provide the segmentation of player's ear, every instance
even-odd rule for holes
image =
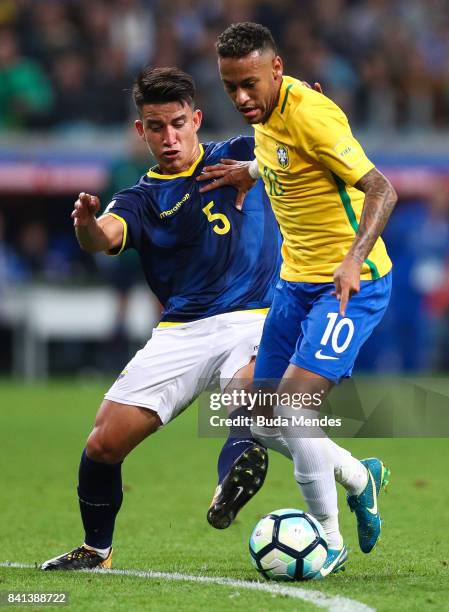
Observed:
[[[145,137],[143,123],[140,119],[136,119],[134,123],[136,130],[139,136],[144,140],[145,140]]]
[[[202,111],[198,109],[195,109],[193,113],[193,122],[195,129],[195,131],[198,131],[201,125],[202,119]]]
[[[275,56],[272,61],[272,66],[273,76],[275,80],[277,80],[282,79],[283,73],[283,62],[281,57],[279,56]]]

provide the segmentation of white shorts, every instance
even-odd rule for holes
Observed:
[[[176,417],[204,390],[212,383],[220,381],[222,390],[231,378],[257,354],[266,314],[265,310],[250,310],[227,313],[187,323],[173,324],[162,323],[153,330],[153,335],[144,347],[131,360],[105,395],[106,399],[125,404],[148,408],[157,413],[164,425]]]

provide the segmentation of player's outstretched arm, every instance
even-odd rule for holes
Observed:
[[[340,314],[344,316],[348,300],[353,293],[357,293],[360,289],[360,272],[364,262],[383,230],[392,212],[397,201],[397,195],[389,180],[375,168],[364,175],[354,186],[366,194],[358,231],[350,249],[342,263],[334,272],[335,294],[340,301]]]
[[[227,185],[231,185],[237,189],[238,193],[235,206],[241,210],[243,204],[244,198],[247,192],[254,184],[259,175],[254,172],[255,165],[254,162],[231,160],[233,159],[222,159],[221,163],[204,167],[202,174],[197,177],[197,181],[213,180],[209,184],[199,188],[202,193]]]
[[[100,201],[98,197],[81,192],[74,206],[74,209],[71,215],[74,224],[76,236],[81,248],[89,253],[93,253],[101,251],[112,252],[121,246],[123,237],[123,224],[112,216],[106,215],[97,219],[96,215],[100,209]]]

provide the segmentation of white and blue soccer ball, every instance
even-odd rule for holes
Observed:
[[[308,513],[295,509],[281,509],[272,512],[263,518],[256,524],[249,541],[249,548],[252,562],[256,569],[266,578],[279,581],[296,581],[312,579],[320,570],[326,561],[328,548],[323,529],[317,520]]]

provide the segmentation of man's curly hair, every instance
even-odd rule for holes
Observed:
[[[257,51],[261,53],[270,48],[277,55],[276,45],[269,29],[260,24],[251,22],[243,22],[230,25],[218,38],[216,44],[216,49],[219,57],[224,58],[230,57],[233,58],[239,58],[244,57],[253,52]]]

